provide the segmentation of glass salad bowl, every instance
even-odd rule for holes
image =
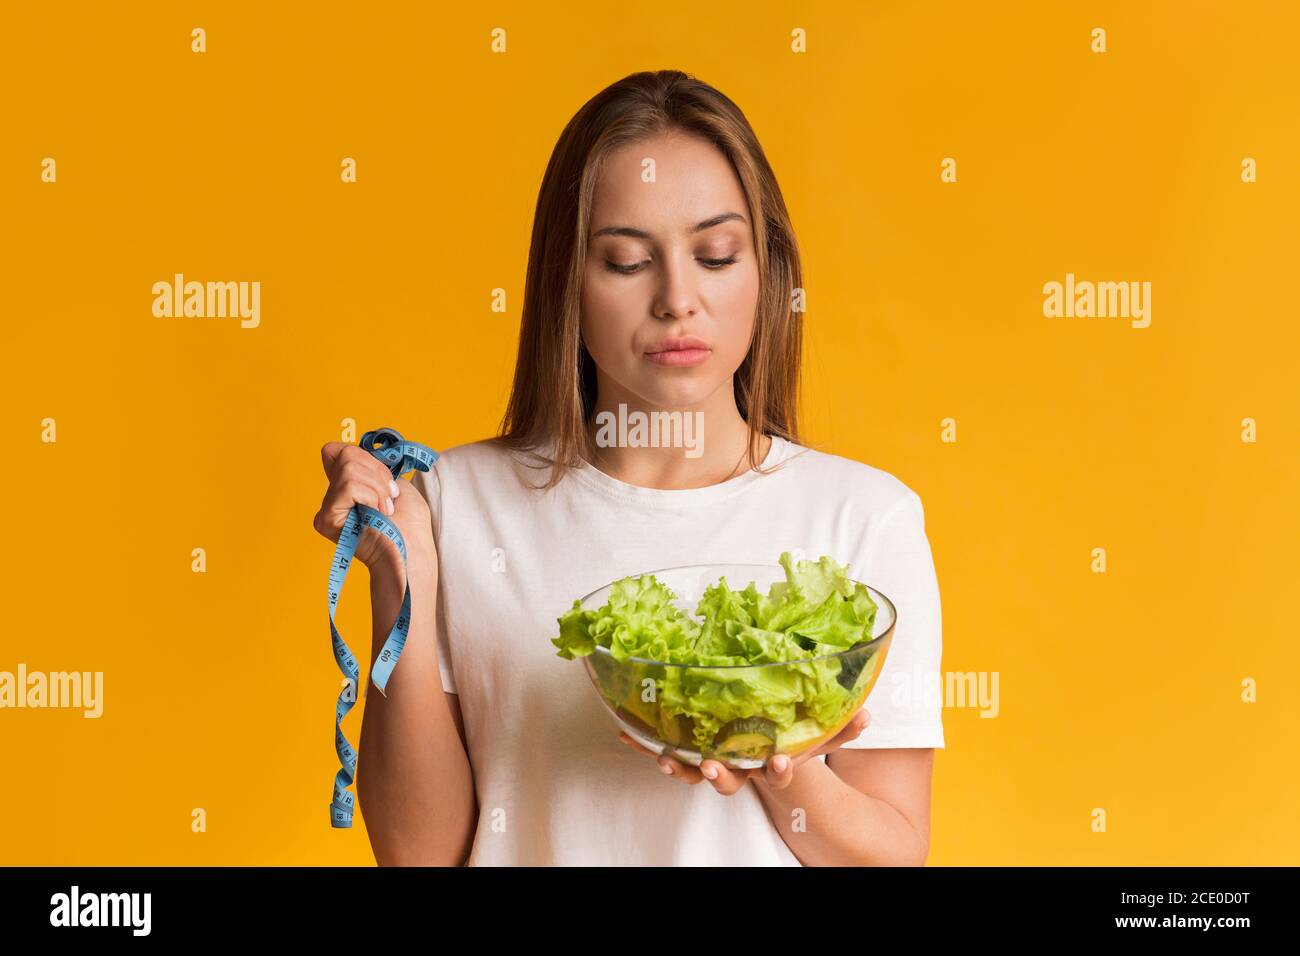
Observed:
[[[792,756],[817,747],[834,737],[863,705],[880,672],[894,632],[897,611],[889,597],[861,583],[876,606],[868,636],[851,647],[837,653],[778,662],[719,666],[668,663],[636,657],[620,660],[604,645],[580,658],[598,694],[617,726],[645,748],[697,766],[706,758],[736,769],[757,769],[778,753]],[[762,593],[787,578],[781,565],[745,564],[683,566],[648,572],[675,594],[674,605],[692,618],[705,589],[725,577],[730,587],[740,588],[751,582]],[[614,581],[580,599],[582,610],[595,610],[608,602]]]

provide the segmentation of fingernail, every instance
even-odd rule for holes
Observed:
[[[400,494],[400,485],[394,480],[390,480],[390,484],[389,487],[391,496],[396,499]]]
[[[717,771],[715,767],[710,766],[702,768],[702,772],[704,776],[711,780],[717,778]]]
[[[670,775],[674,772],[670,764],[665,763],[661,763],[660,766],[662,772]]]
[[[394,514],[394,506],[393,502],[391,498],[385,498],[385,512],[389,515]]]
[[[783,755],[778,755],[773,760],[773,766],[777,772],[782,773],[789,767],[789,761],[787,757]]]

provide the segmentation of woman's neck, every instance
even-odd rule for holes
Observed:
[[[595,411],[586,428],[596,447],[592,465],[610,476],[634,486],[661,489],[687,489],[714,485],[751,470],[748,459],[748,427],[735,405],[733,385],[730,380],[704,402],[691,408],[661,408],[645,404],[634,396],[601,394],[597,399]],[[759,461],[765,460],[773,439],[765,434],[759,438]]]

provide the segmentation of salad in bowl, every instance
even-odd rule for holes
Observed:
[[[849,578],[845,567],[825,555],[817,561],[798,560],[785,551],[777,564],[687,565],[621,578],[579,599],[558,619],[559,635],[551,639],[560,657],[580,660],[617,725],[645,748],[697,766],[706,758],[740,770],[761,767],[776,754],[795,755],[823,744],[843,728],[864,703],[880,671],[894,631],[896,611],[888,596]],[[748,581],[742,590],[734,590],[729,581]]]

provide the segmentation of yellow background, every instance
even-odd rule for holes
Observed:
[[[443,448],[491,435],[504,408],[514,356],[530,223],[541,174],[561,126],[597,90],[635,69],[682,68],[719,87],[744,108],[779,175],[807,267],[806,440],[892,472],[922,494],[943,597],[945,670],[1000,673],[1001,714],[946,708],[947,749],[937,752],[931,864],[1280,864],[1297,862],[1297,568],[1296,222],[1300,219],[1300,101],[1290,4],[1129,3],[905,4],[722,4],[491,4],[401,12],[359,4],[13,4],[1,34],[0,201],[7,369],[0,396],[8,516],[0,670],[104,670],[105,716],[95,721],[69,710],[2,710],[4,864],[372,864],[360,813],[351,832],[329,827],[337,670],[329,646],[324,585],[332,547],[310,527],[324,487],[318,451],[348,417]],[[151,285],[178,272],[196,280],[260,280],[262,322],[153,318]],[[1069,272],[1081,279],[1152,282],[1152,322],[1044,318],[1042,285]],[[366,572],[357,568],[342,597],[339,626],[355,650],[369,647]],[[490,53],[490,30],[508,29],[508,53]],[[358,183],[339,182],[345,156],[358,159]],[[1107,29],[1108,53],[1090,52],[1092,27]],[[942,157],[957,159],[958,182],[940,183]],[[794,27],[808,30],[808,53],[789,52]],[[508,290],[508,315],[488,308],[496,286]],[[1240,441],[1242,418],[1257,419],[1258,443]],[[39,441],[44,417],[57,419],[57,444]],[[1258,160],[1258,183],[1240,181],[1245,156]],[[190,52],[194,26],[207,29],[207,53]],[[57,184],[39,180],[45,156],[57,159]],[[1109,571],[1091,572],[1092,548],[1106,548]],[[191,572],[193,547],[207,549],[208,572]],[[957,420],[957,443],[939,441],[943,418]],[[1242,679],[1258,681],[1258,703],[1241,702]],[[207,810],[207,832],[191,833],[192,808]],[[1090,829],[1096,807],[1107,810],[1107,833]],[[344,725],[357,742],[360,707]]]

